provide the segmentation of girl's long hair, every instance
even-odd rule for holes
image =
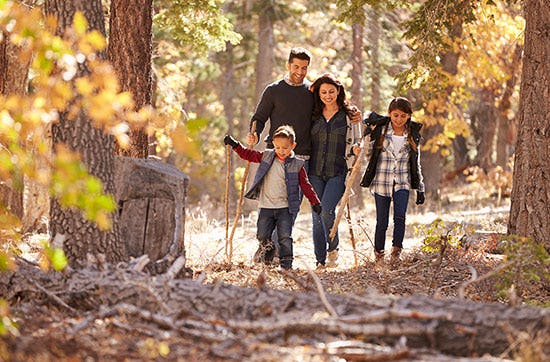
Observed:
[[[320,117],[325,106],[320,97],[319,91],[322,84],[330,84],[336,87],[338,91],[338,95],[336,101],[339,109],[344,109],[346,114],[350,115],[351,110],[349,102],[346,99],[346,95],[344,87],[340,81],[331,73],[325,73],[316,79],[311,86],[312,91],[314,95],[314,104],[313,115],[314,119],[318,119]]]

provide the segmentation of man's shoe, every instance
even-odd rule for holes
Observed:
[[[337,267],[338,263],[337,264],[338,256],[338,250],[334,249],[336,250],[329,251],[327,254],[327,267],[332,268]]]

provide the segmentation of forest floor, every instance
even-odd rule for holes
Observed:
[[[502,262],[504,256],[498,252],[500,235],[505,234],[510,203],[508,197],[499,201],[487,194],[487,190],[475,184],[449,187],[441,204],[416,206],[412,198],[407,216],[407,229],[401,261],[396,267],[388,263],[374,264],[372,252],[372,242],[375,223],[374,208],[370,195],[364,193],[366,206],[361,210],[352,207],[352,225],[356,249],[352,246],[348,221],[343,217],[339,227],[340,242],[338,267],[315,270],[309,206],[303,203],[294,231],[294,261],[292,273],[282,272],[275,266],[265,266],[251,261],[258,244],[255,238],[255,212],[241,219],[234,237],[231,264],[226,255],[224,213],[198,207],[188,210],[185,235],[187,266],[192,271],[193,279],[208,285],[229,284],[239,286],[290,291],[313,291],[320,288],[328,294],[337,294],[362,296],[380,294],[402,297],[420,295],[436,298],[451,298],[458,297],[481,302],[521,303],[527,300],[535,304],[548,306],[550,289],[547,283],[529,284],[521,290],[512,290],[512,294],[502,294],[492,277],[483,278]],[[279,346],[275,341],[267,354],[248,352],[247,356],[216,353],[211,344],[190,338],[175,337],[168,332],[158,335],[148,332],[144,326],[110,322],[108,318],[95,320],[94,325],[82,332],[71,335],[67,332],[70,318],[56,303],[42,304],[23,301],[10,301],[11,313],[19,328],[19,337],[0,339],[0,360],[26,361],[141,360],[180,360],[323,361],[344,361],[339,356],[308,353],[307,345],[292,349],[289,343]],[[458,357],[437,356],[409,358],[389,353],[384,355],[386,360],[437,361],[463,361]],[[496,357],[490,356],[465,361],[502,361],[518,358],[515,349]],[[426,240],[432,240],[432,252],[422,250]],[[391,247],[392,222],[388,230],[387,249]],[[316,285],[310,276],[313,272],[321,284]],[[460,241],[462,248],[454,246]]]

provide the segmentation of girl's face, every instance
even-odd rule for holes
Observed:
[[[408,114],[398,109],[397,109],[390,111],[389,115],[391,119],[392,127],[399,130],[403,128],[408,120],[410,119],[411,115]]]
[[[324,104],[326,106],[336,104],[337,99],[339,92],[339,91],[335,85],[327,83],[324,83],[320,85],[319,91],[319,95],[321,100]]]
[[[290,156],[293,150],[296,146],[296,143],[292,143],[290,139],[283,137],[275,137],[272,142],[274,146],[274,149],[276,154],[279,159],[283,160]]]

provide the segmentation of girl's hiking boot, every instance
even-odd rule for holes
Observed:
[[[391,251],[390,258],[390,264],[392,267],[396,267],[399,263],[400,259],[400,255],[402,251],[402,248],[393,246]]]

